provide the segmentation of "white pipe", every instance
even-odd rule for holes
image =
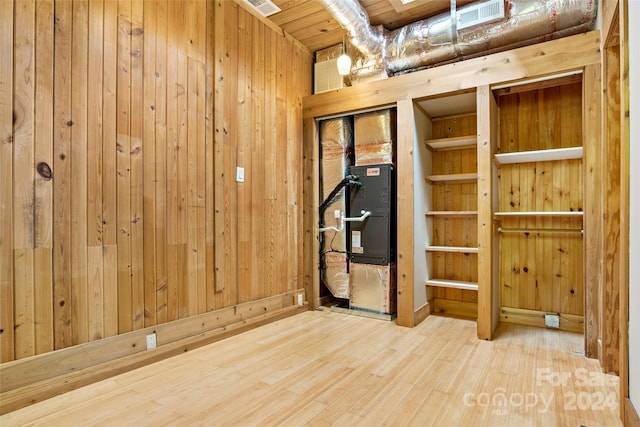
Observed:
[[[342,220],[346,222],[362,222],[371,215],[370,211],[361,210],[361,216],[359,217],[352,217],[348,218],[342,217]]]
[[[371,215],[370,211],[361,210],[361,214],[363,214],[359,217],[344,217],[343,212],[340,213],[339,222],[339,227],[332,226],[326,227],[321,227],[318,232],[322,232],[332,230],[338,232],[344,231],[344,222],[362,222]]]

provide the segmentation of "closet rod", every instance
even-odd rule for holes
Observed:
[[[539,228],[508,228],[498,227],[498,233],[526,233],[530,232],[537,233],[578,233],[583,234],[585,230],[581,229],[561,229]]]

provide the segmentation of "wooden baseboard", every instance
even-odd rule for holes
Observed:
[[[545,327],[545,314],[550,314],[547,312],[507,307],[500,307],[500,319],[502,322],[540,327]],[[575,332],[584,333],[584,320],[583,316],[560,313],[560,330]]]
[[[434,298],[429,302],[433,305],[431,313],[445,314],[477,319],[477,315],[478,311],[477,307],[477,303],[471,302],[465,302]]]
[[[424,303],[421,307],[414,311],[414,327],[421,323],[424,320],[431,314],[431,306],[428,302]]]
[[[640,418],[633,404],[629,398],[623,398],[624,410],[624,427],[640,427]]]
[[[302,290],[301,290],[206,313],[208,322],[203,322],[202,315],[184,319],[157,326],[32,357],[2,364],[0,368],[0,415],[63,393],[202,346],[254,328],[308,310],[307,304],[297,306],[297,296]],[[146,334],[156,332],[158,348],[146,351]],[[194,330],[193,318],[199,318],[199,325],[208,329]],[[119,346],[128,350],[118,350]]]

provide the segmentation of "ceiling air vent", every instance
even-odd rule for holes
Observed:
[[[271,1],[267,0],[245,0],[245,2],[249,4],[261,14],[266,17],[267,17],[281,11],[281,9]]]
[[[468,6],[463,8],[457,12],[457,29],[462,29],[490,22],[505,18],[504,0],[491,0],[489,1]]]

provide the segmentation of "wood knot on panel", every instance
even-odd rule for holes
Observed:
[[[40,176],[45,180],[48,181],[52,179],[53,178],[52,173],[52,171],[49,165],[45,162],[39,162],[37,165],[37,171]]]

